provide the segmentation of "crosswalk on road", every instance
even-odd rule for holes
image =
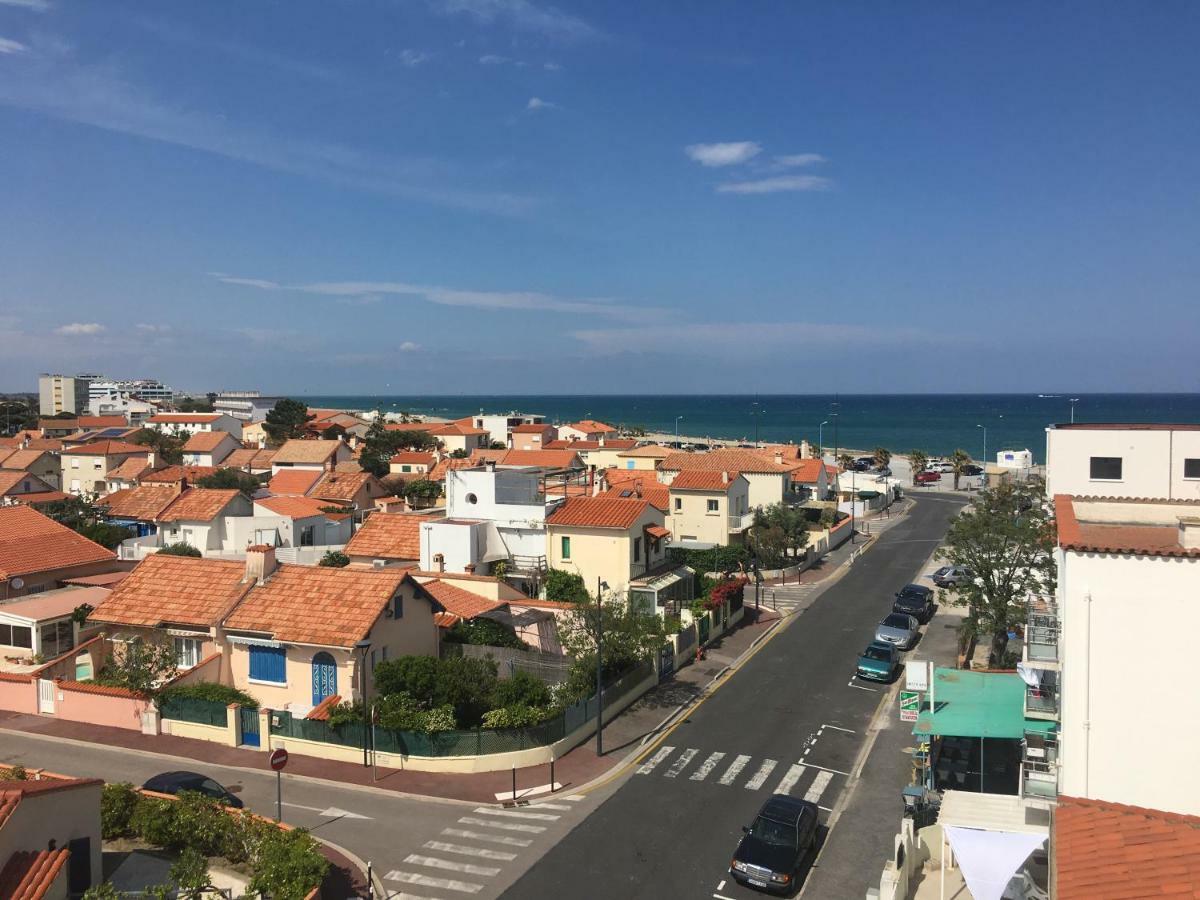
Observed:
[[[703,782],[730,787],[740,784],[745,790],[756,791],[772,785],[771,793],[796,796],[819,805],[835,777],[844,773],[808,762],[784,763],[774,759],[764,758],[755,766],[751,766],[752,756],[741,753],[725,764],[729,754],[717,751],[702,755],[698,748],[677,748],[673,746],[661,746],[635,770],[638,775],[660,775],[665,778],[680,779],[696,759],[701,760],[684,780],[692,782]]]
[[[807,605],[806,601],[817,589],[821,585],[814,583],[773,586],[767,585],[760,588],[759,603],[762,608],[778,610],[781,614],[786,616]],[[748,605],[753,605],[752,595],[748,594],[746,601]]]

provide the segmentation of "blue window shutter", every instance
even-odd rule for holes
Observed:
[[[250,645],[250,670],[249,675],[253,680],[281,683],[286,683],[286,649]]]

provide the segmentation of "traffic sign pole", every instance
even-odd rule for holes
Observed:
[[[282,821],[282,789],[281,785],[282,771],[285,767],[288,761],[288,751],[284,748],[277,748],[270,754],[269,761],[270,767],[276,772],[277,778],[277,821]]]

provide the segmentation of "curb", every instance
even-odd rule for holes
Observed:
[[[368,870],[368,864],[355,853],[340,845],[314,834],[310,830],[309,835],[319,843],[335,851],[343,856],[359,869],[362,879],[373,893],[380,897],[387,897],[386,888],[374,869]],[[370,870],[370,878],[367,877]]]

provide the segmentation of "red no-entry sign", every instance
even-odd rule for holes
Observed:
[[[286,749],[280,748],[271,752],[269,759],[270,767],[277,772],[284,769],[288,761],[289,756]]]

